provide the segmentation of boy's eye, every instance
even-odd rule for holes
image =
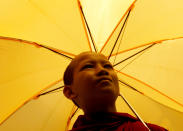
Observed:
[[[104,67],[105,68],[109,68],[113,69],[113,66],[109,64],[105,64]]]
[[[86,69],[92,68],[95,67],[91,64],[86,64],[88,65],[84,65],[81,69],[81,70]]]

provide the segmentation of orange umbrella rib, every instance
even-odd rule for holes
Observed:
[[[117,28],[121,22],[124,18],[125,16],[128,12],[128,11],[134,7],[134,3],[137,1],[135,0],[125,13],[119,21],[114,29],[111,33],[104,45],[102,47],[100,51],[100,54],[102,52],[104,48],[107,44],[110,39]]]
[[[121,51],[111,55],[112,56],[114,56],[125,52],[130,51],[134,49],[135,49],[145,46],[152,44],[162,44],[162,42],[170,40],[182,39],[183,37],[177,37],[175,38],[165,39],[151,42],[146,44],[143,44],[139,46],[125,50]]]
[[[10,117],[15,113],[16,113],[17,110],[18,112],[18,108],[19,109],[23,106],[28,102],[33,99],[37,99],[39,97],[37,97],[42,91],[47,89],[60,82],[61,81],[63,80],[61,79],[58,80],[52,83],[39,92],[32,96],[23,103],[17,107],[14,111],[7,116],[6,119],[3,120],[0,124],[1,125],[2,124]]]
[[[44,48],[45,48],[45,47],[52,50],[58,52],[56,53],[60,53],[63,54],[67,56],[68,54],[68,56],[72,56],[73,58],[77,55],[67,52],[63,51],[62,50],[51,47],[46,46],[42,45],[39,45]]]
[[[40,97],[38,97],[41,93],[41,92],[55,85],[64,79],[59,79],[61,80],[58,80],[47,86],[48,87],[43,88],[43,90],[42,90],[32,97],[32,99],[36,99]],[[30,98],[30,100],[31,100],[31,99]]]
[[[87,30],[85,26],[85,23],[82,16],[81,8],[82,8],[81,4],[79,0],[77,0],[78,3],[78,7],[80,14],[82,22],[85,32],[85,33],[88,43],[91,53],[92,51],[92,50],[91,46],[87,32]]]
[[[183,104],[180,103],[173,99],[167,95],[154,88],[148,84],[133,77],[120,71],[116,70],[117,72],[122,74],[134,80],[139,82],[144,85],[152,89],[160,94],[164,96],[170,100],[174,102],[183,107]]]
[[[40,45],[35,42],[33,42],[29,41],[16,38],[12,38],[8,37],[0,36],[0,39],[6,40],[10,40],[14,41],[21,42],[29,44],[34,45],[37,47],[42,47]]]
[[[42,45],[35,42],[33,42],[29,41],[16,38],[12,38],[8,37],[0,36],[0,39],[6,40],[10,40],[14,41],[21,42],[33,45],[39,48],[43,47],[42,48],[50,49],[58,53],[63,53],[61,54],[68,55],[74,57],[77,55],[71,53],[60,50],[55,48]]]
[[[75,114],[78,109],[78,107],[74,105],[73,106],[73,107],[71,111],[70,115],[67,122],[65,131],[68,131],[69,130],[69,126],[72,118],[74,114]]]

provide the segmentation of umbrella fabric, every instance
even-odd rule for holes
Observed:
[[[173,49],[175,53],[179,52],[176,56],[176,58],[168,68],[174,70],[172,73],[170,70],[164,70],[161,75],[165,72],[171,72],[165,76],[173,75],[178,79],[174,81],[172,78],[160,79],[165,77],[161,77],[156,78],[157,74],[153,74],[153,78],[151,79],[149,70],[155,70],[159,73],[160,69],[155,66],[150,66],[154,61],[156,65],[156,59],[159,55],[153,56],[155,60],[150,63],[151,56],[147,55],[147,57],[140,60],[137,63],[130,59],[129,60],[117,65],[116,64],[125,58],[123,55],[127,58],[132,54],[141,50],[140,46],[156,43],[168,39],[176,39],[174,43],[180,43],[177,39],[182,37],[182,19],[181,15],[182,9],[182,1],[178,0],[169,2],[165,1],[160,2],[156,0],[149,3],[143,0],[133,1],[115,1],[113,5],[109,0],[106,4],[99,3],[103,6],[103,12],[109,9],[114,13],[101,19],[100,10],[96,8],[98,12],[92,17],[91,12],[95,3],[89,5],[86,1],[82,0],[80,2],[72,0],[65,1],[61,0],[55,0],[51,2],[42,0],[38,1],[32,0],[26,1],[22,0],[16,1],[11,0],[0,2],[2,7],[0,11],[3,12],[0,18],[0,35],[5,37],[0,37],[0,57],[3,64],[0,65],[2,74],[0,90],[1,88],[0,97],[2,105],[0,112],[0,121],[2,130],[7,130],[13,127],[11,124],[15,125],[25,117],[27,111],[30,116],[30,121],[34,115],[30,114],[30,110],[34,105],[30,104],[30,107],[25,106],[26,109],[18,115],[18,111],[12,115],[20,107],[37,95],[43,90],[48,88],[53,85],[57,84],[61,80],[65,67],[76,54],[85,51],[90,51],[94,48],[89,44],[89,40],[86,29],[84,27],[84,21],[81,16],[81,12],[79,6],[83,8],[91,31],[94,37],[95,43],[99,51],[107,56],[112,53],[111,61],[119,73],[120,80],[128,86],[139,92],[149,99],[146,103],[150,108],[145,110],[141,109],[143,118],[147,121],[153,122],[172,130],[178,130],[182,128],[181,122],[182,120],[182,111],[181,82],[181,62],[179,53],[182,46],[178,45]],[[72,104],[66,100],[61,107],[64,105],[63,111],[59,112],[64,114],[60,119],[53,117],[56,119],[62,123],[61,125],[57,126],[54,125],[46,128],[48,118],[53,118],[45,112],[43,112],[43,120],[40,115],[40,121],[36,118],[39,122],[32,122],[33,130],[45,130],[53,128],[61,129],[65,128],[66,123],[66,119],[69,115]],[[118,41],[113,51],[111,50],[125,22],[126,23],[120,37],[121,41]],[[164,65],[159,67],[163,67],[169,65],[169,58],[175,59],[169,52],[166,58]],[[150,116],[149,110],[155,110],[156,107],[157,121],[153,121],[154,114]],[[22,124],[17,129],[28,129],[29,125],[25,124],[25,128]],[[104,27],[98,28],[93,20],[95,17],[98,25],[105,25]],[[51,106],[50,98],[44,102]],[[40,108],[40,113],[44,108],[44,104]],[[132,49],[138,49],[126,52],[128,53],[121,53]],[[176,89],[171,88],[175,82]],[[137,107],[142,105],[135,101]],[[161,7],[163,10],[154,11]],[[165,83],[172,80],[172,84]],[[8,37],[20,38],[19,39],[7,38]],[[165,54],[163,50],[158,53]],[[138,100],[132,97],[127,98],[130,99]],[[120,13],[114,10],[119,10],[122,9]],[[157,103],[150,99],[156,99]],[[41,124],[35,127],[35,123]],[[107,21],[107,26],[103,23]],[[121,4],[125,6],[116,6]],[[21,39],[29,40],[28,41],[20,40]],[[158,79],[164,82],[156,81]],[[165,41],[164,45],[168,45]],[[127,17],[127,22],[124,21]],[[159,59],[160,63],[163,60]],[[142,73],[142,68],[145,71]],[[153,68],[146,68],[148,66]],[[35,116],[38,117],[37,113]],[[165,113],[165,115],[160,114]],[[175,119],[177,120],[175,124]]]
[[[119,76],[123,82],[127,83],[138,90],[142,92],[148,96],[159,102],[177,110],[183,112],[183,97],[181,92],[183,91],[182,87],[182,83],[183,75],[182,76],[183,68],[182,70],[183,62],[181,56],[183,55],[182,50],[183,46],[182,41],[183,43],[183,39],[181,39],[177,40],[167,41],[160,44],[157,44],[152,47],[134,58],[130,59],[127,61],[118,65],[116,65],[116,69],[121,72],[117,74],[119,75]],[[116,58],[116,63],[117,63],[122,60],[117,57]],[[121,58],[125,57],[128,53],[124,54],[126,55],[121,55]]]
[[[34,43],[25,43],[25,41],[11,40],[5,40],[3,39],[1,43],[1,48],[4,42],[5,44],[4,49],[4,53],[2,49],[1,54],[6,53],[7,58],[3,63],[8,59],[14,59],[9,63],[9,67],[4,66],[4,70],[7,71],[11,69],[12,65],[19,64],[17,70],[13,70],[15,75],[17,75],[16,80],[12,75],[12,79],[6,87],[11,87],[8,96],[6,93],[4,96],[5,102],[13,104],[21,99],[30,99],[22,96],[20,89],[23,93],[29,94],[35,96],[38,94],[38,91],[29,91],[34,89],[40,90],[39,88],[43,86],[48,88],[46,84],[47,84],[48,80],[56,79],[51,75],[49,70],[55,74],[55,72],[58,73],[58,82],[60,78],[60,67],[63,63],[62,59],[69,61],[69,59],[61,56],[39,46]],[[12,115],[0,126],[0,130],[4,131],[8,131],[13,129],[20,130],[48,130],[52,129],[57,130],[64,130],[67,126],[67,120],[70,114],[73,105],[70,101],[65,98],[61,92],[53,93],[43,96],[37,99],[32,99],[18,110]],[[140,115],[146,122],[150,122],[167,128],[171,130],[179,130],[183,128],[182,125],[183,116],[182,112],[177,111],[159,103],[155,101],[150,97],[146,96],[150,94],[144,94],[140,93],[125,85],[120,82],[121,91]],[[117,106],[119,112],[127,112],[132,115],[134,115],[123,101],[118,97]],[[63,85],[63,83],[56,82],[59,84],[54,83],[55,85],[51,88],[47,90],[50,90]],[[20,67],[22,60],[27,60],[27,63],[23,65],[28,67]],[[71,122],[70,129],[78,114],[77,112]],[[38,72],[33,70],[39,70],[42,65],[43,71]],[[23,74],[23,78],[19,71],[21,69]],[[36,73],[32,74],[27,71],[32,71]],[[50,58],[50,62],[48,64],[47,58]],[[28,78],[29,82],[22,80]],[[132,71],[138,71],[138,67]],[[10,98],[15,94],[16,98]],[[122,80],[126,82],[124,76]],[[6,48],[8,44],[12,45]],[[122,71],[127,72],[124,68]],[[17,54],[15,58],[13,54]],[[45,78],[42,78],[43,73]],[[35,85],[32,85],[33,80]],[[20,79],[21,83],[17,81]],[[118,74],[121,79],[120,73]],[[29,78],[29,77],[31,77],[31,82]],[[15,101],[12,103],[12,99]],[[13,51],[18,51],[14,53]],[[50,81],[50,86],[52,83]],[[17,90],[18,86],[20,88]],[[3,96],[3,93],[0,95]],[[23,59],[28,58],[30,59]]]
[[[102,11],[112,12],[108,15],[102,17],[104,18],[100,22],[93,22],[96,17],[94,16],[95,12],[93,12],[92,7],[88,5],[90,4],[94,5],[99,3],[92,1],[88,2],[81,0],[81,4],[87,8],[82,7],[88,20],[88,24],[90,25],[90,29],[93,34],[99,37],[94,37],[100,52],[106,55],[113,55],[113,61],[112,59],[114,65],[128,57],[144,49],[150,45],[154,43],[160,44],[165,40],[164,46],[158,47],[159,46],[152,47],[157,53],[163,55],[153,55],[150,48],[149,54],[146,59],[141,58],[141,63],[143,64],[145,59],[148,63],[152,62],[154,64],[160,62],[159,65],[153,65],[153,66],[149,64],[141,66],[141,69],[139,72],[134,72],[137,70],[130,68],[133,64],[130,66],[128,66],[128,70],[125,74],[120,72],[120,77],[131,84],[135,88],[140,90],[145,93],[150,92],[147,94],[162,103],[167,103],[170,107],[178,110],[182,112],[183,100],[181,94],[176,93],[177,90],[182,90],[180,84],[182,74],[181,73],[182,71],[181,66],[182,64],[180,56],[182,45],[181,47],[182,30],[183,26],[181,24],[183,20],[181,16],[181,12],[183,11],[183,7],[180,6],[182,1],[179,0],[175,1],[157,1],[159,0],[151,1],[138,0],[136,1],[128,1],[129,7],[125,13],[121,14],[121,12],[117,12],[119,5],[115,5],[113,1],[106,1]],[[118,25],[111,33],[108,39],[104,38],[105,34],[110,32],[110,26],[115,21],[119,20]],[[170,68],[167,70],[161,71],[161,76],[158,74],[152,73],[155,69],[157,73],[161,70],[156,67],[160,66],[163,68]],[[172,76],[177,77],[177,81],[167,84],[174,78],[168,78],[164,76]],[[116,66],[116,69],[121,70],[124,65],[123,63]],[[166,40],[172,40],[176,39],[176,41],[170,44],[165,47],[165,44],[171,43]],[[147,77],[143,77],[143,70],[150,75]],[[138,74],[142,74],[143,79],[139,78]],[[166,75],[162,76],[164,72],[169,72],[170,74],[166,73]],[[177,70],[178,75],[175,72],[177,71],[171,71],[170,69]],[[127,51],[134,49],[130,54]],[[176,53],[175,55],[171,55],[174,50]],[[155,77],[153,78],[158,80],[151,80],[150,77]],[[105,26],[106,20],[109,26]],[[101,28],[94,28],[97,26],[101,26]],[[145,80],[145,78],[149,78],[149,81]],[[168,49],[171,45],[172,50]],[[134,64],[134,67],[140,66]],[[153,81],[155,81],[156,84],[152,84]],[[160,7],[164,9],[160,11]],[[173,89],[172,86],[177,86]],[[163,66],[161,62],[162,62],[164,61]],[[128,4],[125,2],[122,4]],[[106,41],[105,45],[103,41]],[[117,56],[116,54],[122,54]],[[153,61],[149,60],[153,58]],[[152,92],[149,90],[154,90]],[[160,49],[165,48],[164,50]],[[152,72],[147,71],[151,70]],[[133,78],[131,77],[136,76]]]
[[[1,91],[2,97],[3,108],[0,112],[1,112],[0,123],[5,120],[8,116],[16,110],[29,99],[39,92],[44,89],[51,84],[61,79],[64,70],[66,66],[59,66],[61,71],[62,72],[56,71],[61,76],[55,75],[56,78],[52,77],[52,81],[50,78],[50,82],[45,79],[42,78],[46,85],[42,86],[40,84],[38,89],[35,85],[28,84],[30,87],[24,88],[21,84],[23,80],[20,80],[16,86],[20,88],[20,84],[22,89],[24,90],[13,88],[19,92],[19,97],[26,96],[20,100],[18,98],[16,102],[11,102],[17,98],[17,94],[11,89],[14,86],[9,85],[9,78],[13,79],[19,76],[23,77],[24,72],[30,72],[31,69],[23,68],[24,66],[24,60],[33,63],[34,59],[31,54],[37,54],[35,53],[26,54],[29,56],[23,58],[19,58],[19,56],[24,56],[21,50],[22,54],[17,54],[16,52],[20,53],[18,45],[19,46],[29,46],[24,44],[20,45],[18,40],[14,39],[18,42],[17,45],[11,44],[14,40],[10,41],[4,41],[5,37],[10,37],[22,39],[24,40],[37,42],[47,48],[50,48],[65,54],[68,56],[73,57],[77,54],[84,51],[90,51],[91,47],[89,43],[88,38],[86,34],[86,30],[83,26],[83,21],[81,17],[81,11],[79,10],[78,1],[74,0],[74,1],[57,0],[50,2],[44,0],[40,1],[30,0],[26,1],[24,0],[20,0],[16,2],[12,0],[2,1],[0,3],[1,7],[0,11],[4,13],[0,16],[0,23],[1,27],[0,36],[6,36],[1,38],[2,40],[1,44],[2,48],[7,48],[6,52],[1,57],[4,61],[1,69],[3,73],[7,75],[1,80],[6,81],[7,86],[2,85],[3,91]],[[12,56],[11,59],[4,59],[3,56],[9,55],[9,53],[14,57],[16,53],[16,59],[21,59],[16,62]],[[38,65],[38,69],[31,72],[36,73],[39,69],[39,62],[41,63],[42,58],[37,58],[38,62],[34,65]],[[13,62],[12,59],[14,60],[14,66],[11,70],[7,71],[10,67],[9,63]],[[61,65],[67,65],[64,58],[59,58],[62,59]],[[28,94],[24,92],[29,92],[29,88],[31,88],[32,93]],[[39,48],[34,47],[36,48],[31,49],[38,52]],[[17,46],[15,50],[13,46]],[[50,63],[48,57],[47,62]],[[55,63],[57,67],[59,64]],[[25,41],[20,43],[26,43]],[[11,90],[12,94],[9,94]],[[20,69],[23,70],[19,72]],[[41,79],[41,74],[39,78]],[[31,63],[30,66],[29,68],[31,68]],[[52,64],[55,62],[51,62]],[[38,78],[34,79],[38,80]],[[16,70],[16,72],[13,71]],[[11,97],[8,96],[11,95]]]
[[[183,32],[183,28],[182,23],[183,19],[182,15],[183,9],[182,5],[183,1],[179,0],[168,0],[170,1],[162,0],[161,1],[157,0],[150,1],[142,0],[127,1],[125,0],[109,0],[97,2],[94,0],[88,1],[84,0],[80,0],[87,19],[90,26],[90,29],[93,34],[96,44],[100,51],[105,54],[109,54],[112,47],[115,42],[116,38],[120,31],[125,21],[125,16],[130,10],[130,13],[124,28],[123,32],[122,45],[113,52],[115,54],[116,52],[120,53],[133,48],[152,43],[164,40],[177,38],[182,37]],[[128,5],[128,8],[124,8],[123,5]],[[98,9],[93,10],[93,7],[95,7]],[[103,5],[98,8],[99,4]],[[115,32],[113,29],[116,25]],[[125,12],[122,12],[126,9],[127,9]]]
[[[63,1],[58,0],[53,2],[44,1],[30,1],[20,0],[15,2],[14,0],[10,0],[6,1],[1,1],[0,4],[2,8],[0,10],[3,13],[0,18],[0,23],[1,27],[0,36],[19,38],[36,42],[45,43],[44,47],[45,46],[50,46],[57,49],[61,49],[69,51],[68,55],[72,57],[75,56],[72,54],[77,54],[82,51],[89,51],[90,48],[85,30],[83,27],[83,25],[77,1]],[[1,64],[1,73],[5,74],[1,80],[2,81],[1,85],[2,89],[1,94],[1,103],[3,103],[0,113],[0,123],[25,102],[39,92],[51,84],[61,79],[64,70],[69,61],[68,62],[63,58],[52,58],[43,53],[42,48],[37,48],[37,46],[21,43],[33,43],[31,42],[22,42],[17,40],[9,41],[4,41],[4,37],[1,40],[1,45],[2,53],[0,58],[3,64]],[[39,74],[39,75],[32,76],[28,78],[24,77],[27,73],[29,77],[29,75],[35,74]],[[44,69],[48,71],[46,75],[44,72],[41,74],[38,73]],[[11,82],[14,80],[16,81],[18,78],[23,78],[17,81],[17,85]],[[38,81],[42,79],[46,83],[43,85]],[[43,54],[42,58],[36,57],[39,53]],[[53,70],[53,72],[48,68],[50,64],[54,64],[50,66]],[[25,48],[25,51],[21,51],[19,50]],[[59,70],[56,70],[56,66],[60,68]],[[48,63],[42,63],[43,60]],[[54,72],[57,72],[53,77]],[[20,99],[16,97],[23,97]],[[18,101],[12,103],[14,100]],[[43,78],[47,76],[44,80]],[[25,83],[27,85],[22,85]],[[49,71],[51,74],[49,75]],[[23,90],[19,89],[22,88]]]
[[[110,36],[114,29],[122,18],[124,18],[128,11],[133,7],[135,0],[99,0],[101,1],[95,0],[80,0],[80,4],[84,12],[84,14],[88,22],[93,38],[96,45],[96,47],[98,50],[99,51],[107,40],[109,36]],[[93,7],[95,7],[95,10],[93,10]]]
[[[33,43],[13,39],[7,40],[9,39],[0,39],[0,47],[1,49],[0,53],[1,63],[0,67],[1,71],[1,85],[0,98],[1,96],[0,104],[1,102],[0,118],[1,122],[21,106],[28,100],[38,94],[41,90],[45,89],[51,85],[61,81],[61,77],[64,70],[61,68],[66,66],[70,61],[68,58],[61,57],[58,55]]]
[[[51,2],[43,0],[35,1],[37,0],[20,0],[16,1],[12,0],[5,1],[0,2],[1,7],[0,11],[4,13],[0,16],[0,21],[1,29],[0,34],[1,36],[17,38],[25,40],[37,42],[45,45],[46,46],[50,46],[59,49],[64,50],[73,54],[77,54],[81,52],[80,50],[85,51],[91,50],[88,44],[87,36],[84,28],[83,27],[81,16],[79,9],[77,0],[55,0]],[[81,49],[76,51],[75,49]]]

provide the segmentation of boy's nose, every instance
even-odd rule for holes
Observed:
[[[97,76],[105,75],[109,75],[109,72],[107,71],[108,70],[103,67],[104,66],[99,65],[101,66],[98,66],[97,72]]]

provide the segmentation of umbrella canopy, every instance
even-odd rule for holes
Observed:
[[[1,78],[0,97],[2,105],[0,112],[0,121],[1,123],[0,130],[9,130],[26,116],[26,119],[30,118],[29,124],[25,124],[25,126],[20,125],[19,130],[23,130],[27,129],[34,130],[65,129],[66,125],[66,120],[69,116],[69,111],[73,105],[60,95],[50,95],[28,103],[20,110],[17,109],[36,96],[42,91],[50,87],[55,88],[59,86],[65,68],[73,57],[80,52],[86,51],[97,50],[107,56],[110,56],[110,60],[114,65],[121,81],[121,87],[126,86],[134,90],[123,88],[127,95],[128,99],[132,101],[146,121],[155,123],[166,127],[170,129],[178,130],[182,128],[181,122],[183,118],[182,114],[183,108],[183,99],[181,95],[182,65],[181,56],[182,40],[177,38],[182,38],[183,30],[181,13],[183,10],[181,0],[171,1],[154,1],[147,3],[143,0],[132,0],[128,1],[124,0],[102,1],[98,2],[94,0],[92,1],[80,0],[82,1],[70,0],[66,1],[60,0],[55,0],[51,2],[42,0],[38,1],[32,0],[27,1],[23,0],[15,1],[9,0],[0,2],[2,6],[1,10],[2,14],[0,24],[1,28],[0,35],[5,37],[0,37],[1,63],[0,67],[2,76]],[[157,117],[153,118],[147,110],[156,110]],[[130,111],[124,108],[124,104],[118,104],[118,108],[125,112]],[[88,35],[90,31],[93,38],[93,44],[89,44],[92,40]],[[169,39],[177,39],[172,42],[161,42]],[[142,101],[148,105],[146,107],[142,106]],[[85,29],[85,24],[89,26],[90,30]],[[163,10],[154,10],[159,8],[163,6]],[[153,43],[159,43],[153,46],[148,46]],[[179,120],[175,125],[174,119]],[[10,117],[10,115],[17,110],[17,112]],[[86,17],[87,23],[83,22]],[[82,10],[84,13],[84,18],[82,15]],[[36,118],[39,113],[40,117]],[[46,108],[48,110],[42,111]],[[94,6],[96,10],[93,10]]]
[[[0,33],[2,37],[3,36],[23,39],[24,40],[32,41],[36,42],[59,49],[62,49],[69,52],[73,54],[77,54],[81,52],[80,50],[76,51],[75,48],[78,48],[84,51],[90,50],[90,46],[88,44],[87,36],[83,27],[82,21],[79,9],[77,0],[71,0],[67,1],[63,0],[56,0],[51,2],[43,0],[35,1],[37,0],[20,0],[16,1],[12,0],[7,1],[1,1],[1,12],[3,12],[0,19],[1,21],[1,29]],[[70,48],[72,44],[72,48]]]
[[[182,23],[183,19],[181,16],[183,8],[181,5],[183,4],[181,0],[174,0],[176,1],[171,0],[167,1],[163,0],[162,1],[156,0],[151,1],[139,0],[109,0],[97,2],[97,0],[88,1],[84,0],[80,0],[87,20],[96,43],[101,52],[105,54],[109,54],[112,47],[115,42],[116,38],[121,30],[121,28],[124,28],[122,32],[123,36],[121,41],[122,45],[118,48],[115,49],[114,54],[117,52],[120,53],[130,49],[136,48],[147,44],[151,44],[155,42],[182,37],[182,28],[183,30]],[[93,7],[97,7],[100,6],[100,7],[94,10],[93,11]],[[124,25],[125,20],[127,21]]]

